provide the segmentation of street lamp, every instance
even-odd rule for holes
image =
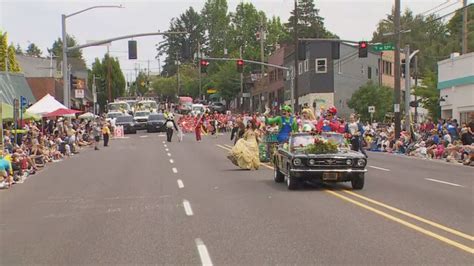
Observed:
[[[66,19],[70,17],[74,16],[92,9],[101,8],[123,8],[122,5],[101,5],[97,6],[93,6],[76,12],[68,15],[63,14],[61,15],[62,23],[62,53],[63,59],[62,63],[63,85],[63,96],[64,100],[63,101],[64,105],[68,108],[70,107],[69,88],[68,75],[67,52],[67,46]]]

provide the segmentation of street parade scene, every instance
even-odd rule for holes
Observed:
[[[206,0],[181,4],[162,1],[90,3],[78,1],[57,1],[57,6],[43,0],[32,3],[0,2],[6,16],[0,20],[0,265],[313,265],[473,265],[474,251],[474,48],[472,23],[474,3],[467,1],[359,1],[374,13],[353,15],[356,1],[283,0],[265,1]],[[21,12],[39,20],[38,12],[54,16],[43,20],[44,25],[55,25],[62,18],[61,28],[30,28],[16,18]],[[338,24],[344,15],[356,26],[373,28],[355,33]],[[162,17],[151,27],[145,26],[154,9]],[[84,20],[70,19],[79,14]],[[31,34],[34,29],[44,34]]]

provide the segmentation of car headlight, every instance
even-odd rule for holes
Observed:
[[[315,165],[316,163],[317,162],[313,159],[310,159],[308,162],[309,165]]]
[[[364,167],[366,164],[366,160],[364,159],[358,159],[357,164],[357,166],[362,167]]]
[[[351,159],[347,159],[346,162],[347,165],[352,165],[352,160]]]
[[[296,166],[301,166],[302,164],[302,160],[299,158],[295,158],[293,161],[293,165]]]

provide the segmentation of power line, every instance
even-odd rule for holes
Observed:
[[[447,0],[447,1],[440,4],[434,7],[423,12],[419,13],[419,15],[423,15],[423,14],[431,12],[431,11],[436,9],[450,2],[452,0]]]
[[[471,4],[470,4],[466,6],[455,10],[442,16],[436,18],[428,21],[426,22],[428,23],[443,19],[444,18],[453,14],[466,8],[468,8],[474,5],[472,2]]]
[[[445,7],[435,11],[430,14],[427,15],[432,15],[448,8],[455,5],[458,5],[460,1],[458,0],[458,1],[451,4]]]

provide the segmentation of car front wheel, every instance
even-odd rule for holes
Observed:
[[[352,188],[356,190],[360,190],[363,189],[364,185],[365,178],[364,173],[359,173],[354,175],[351,180]]]
[[[300,184],[300,180],[294,177],[291,177],[291,174],[288,174],[286,177],[287,188],[290,190],[297,190],[299,188]]]
[[[284,180],[285,176],[281,173],[277,166],[275,166],[274,169],[274,180],[276,183],[280,183],[284,182]]]

